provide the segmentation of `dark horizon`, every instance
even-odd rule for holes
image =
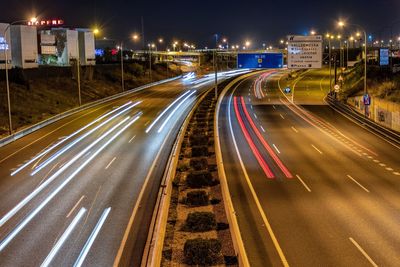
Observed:
[[[375,39],[389,38],[391,35],[397,38],[400,34],[400,20],[396,18],[400,5],[400,1],[394,0],[385,0],[377,2],[357,0],[337,0],[333,6],[321,1],[310,1],[306,4],[293,0],[272,3],[257,1],[248,1],[245,8],[238,4],[226,1],[217,3],[207,0],[198,3],[178,1],[168,2],[149,2],[133,3],[125,0],[107,1],[102,0],[80,1],[43,0],[39,1],[29,0],[7,2],[2,4],[3,10],[16,10],[16,12],[8,12],[0,16],[0,22],[10,22],[35,15],[41,18],[62,18],[69,27],[101,28],[101,35],[114,39],[124,39],[135,33],[141,33],[141,17],[144,17],[145,38],[146,42],[153,42],[162,37],[170,44],[174,39],[194,43],[200,48],[214,45],[214,34],[218,33],[222,37],[228,38],[230,44],[237,44],[242,45],[245,40],[251,41],[253,48],[260,47],[263,42],[267,45],[275,45],[288,34],[306,34],[312,29],[322,35],[329,30],[339,32],[335,25],[338,18],[344,19],[351,23],[361,24]],[[355,32],[354,26],[348,29]]]

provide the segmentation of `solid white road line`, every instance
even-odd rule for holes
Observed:
[[[311,190],[301,178],[299,175],[296,175],[296,176],[298,179],[306,189],[308,192],[311,192]]]
[[[70,211],[66,217],[67,218],[71,215],[76,208],[85,197],[85,195],[82,195],[80,199],[78,201]]]
[[[233,131],[231,115],[232,108],[232,100],[233,92],[229,98],[228,111],[228,117],[230,129],[231,136],[234,144],[235,150],[248,185],[259,212],[263,220],[265,226],[268,232],[280,258],[283,266],[288,267],[289,265],[280,245],[274,233],[266,215],[259,200],[254,188],[251,182],[243,161],[240,154],[235,137]]]
[[[81,267],[86,257],[90,250],[90,249],[94,242],[104,223],[111,210],[111,206],[110,208],[105,209],[90,236],[83,248],[74,265],[74,267]]]
[[[105,168],[107,170],[116,159],[116,157],[114,157]]]
[[[63,244],[67,239],[78,223],[83,216],[86,212],[86,208],[81,208],[81,209],[77,215],[73,220],[71,223],[57,242],[41,265],[41,267],[45,267],[49,266],[51,262]]]
[[[311,145],[315,150],[321,154],[323,154],[323,152],[318,149],[315,145],[311,144]]]
[[[362,185],[351,176],[349,175],[346,176],[349,178],[360,187],[365,191],[368,193],[371,192],[369,190]]]
[[[372,259],[364,250],[352,237],[349,237],[349,239],[353,244],[364,256],[371,264],[372,266],[377,267],[379,266],[372,260]]]

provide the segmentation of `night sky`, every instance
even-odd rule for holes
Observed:
[[[0,0],[0,22],[8,22],[31,16],[35,14],[42,18],[62,18],[69,27],[93,27],[97,24],[102,31],[101,35],[116,39],[128,38],[132,33],[141,31],[141,15],[144,19],[146,42],[150,42],[162,37],[169,43],[174,39],[197,43],[197,47],[212,46],[215,32],[229,39],[230,44],[243,44],[246,39],[251,41],[253,47],[259,46],[263,43],[275,44],[288,34],[306,34],[311,29],[315,29],[318,33],[337,30],[334,22],[339,18],[345,18],[350,22],[363,25],[368,33],[379,39],[390,35],[390,26],[393,25],[393,34],[398,37],[400,33],[400,0],[337,0],[333,1],[299,0],[259,1],[255,0],[245,1],[216,1],[206,0],[200,1],[116,0]]]

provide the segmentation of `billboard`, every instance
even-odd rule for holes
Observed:
[[[254,69],[263,68],[261,69],[268,68],[282,68],[283,66],[283,54],[281,53],[239,53],[237,57],[237,67],[239,68]]]
[[[304,36],[293,35],[288,37],[288,69],[315,69],[322,68],[323,40],[322,35]]]
[[[385,66],[389,65],[389,49],[387,48],[380,48],[379,54],[380,66]]]

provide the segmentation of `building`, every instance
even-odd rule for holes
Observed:
[[[12,57],[12,63],[13,67],[17,67],[25,69],[30,68],[38,68],[38,52],[37,31],[36,27],[32,26],[20,25],[11,25],[11,31]]]
[[[0,69],[5,69],[6,58],[7,56],[8,70],[12,67],[11,63],[12,63],[11,42],[10,31],[9,24],[4,23],[0,23]]]
[[[79,47],[79,52],[80,64],[83,65],[95,65],[96,61],[95,52],[95,37],[93,31],[88,30],[84,29],[78,29]]]

